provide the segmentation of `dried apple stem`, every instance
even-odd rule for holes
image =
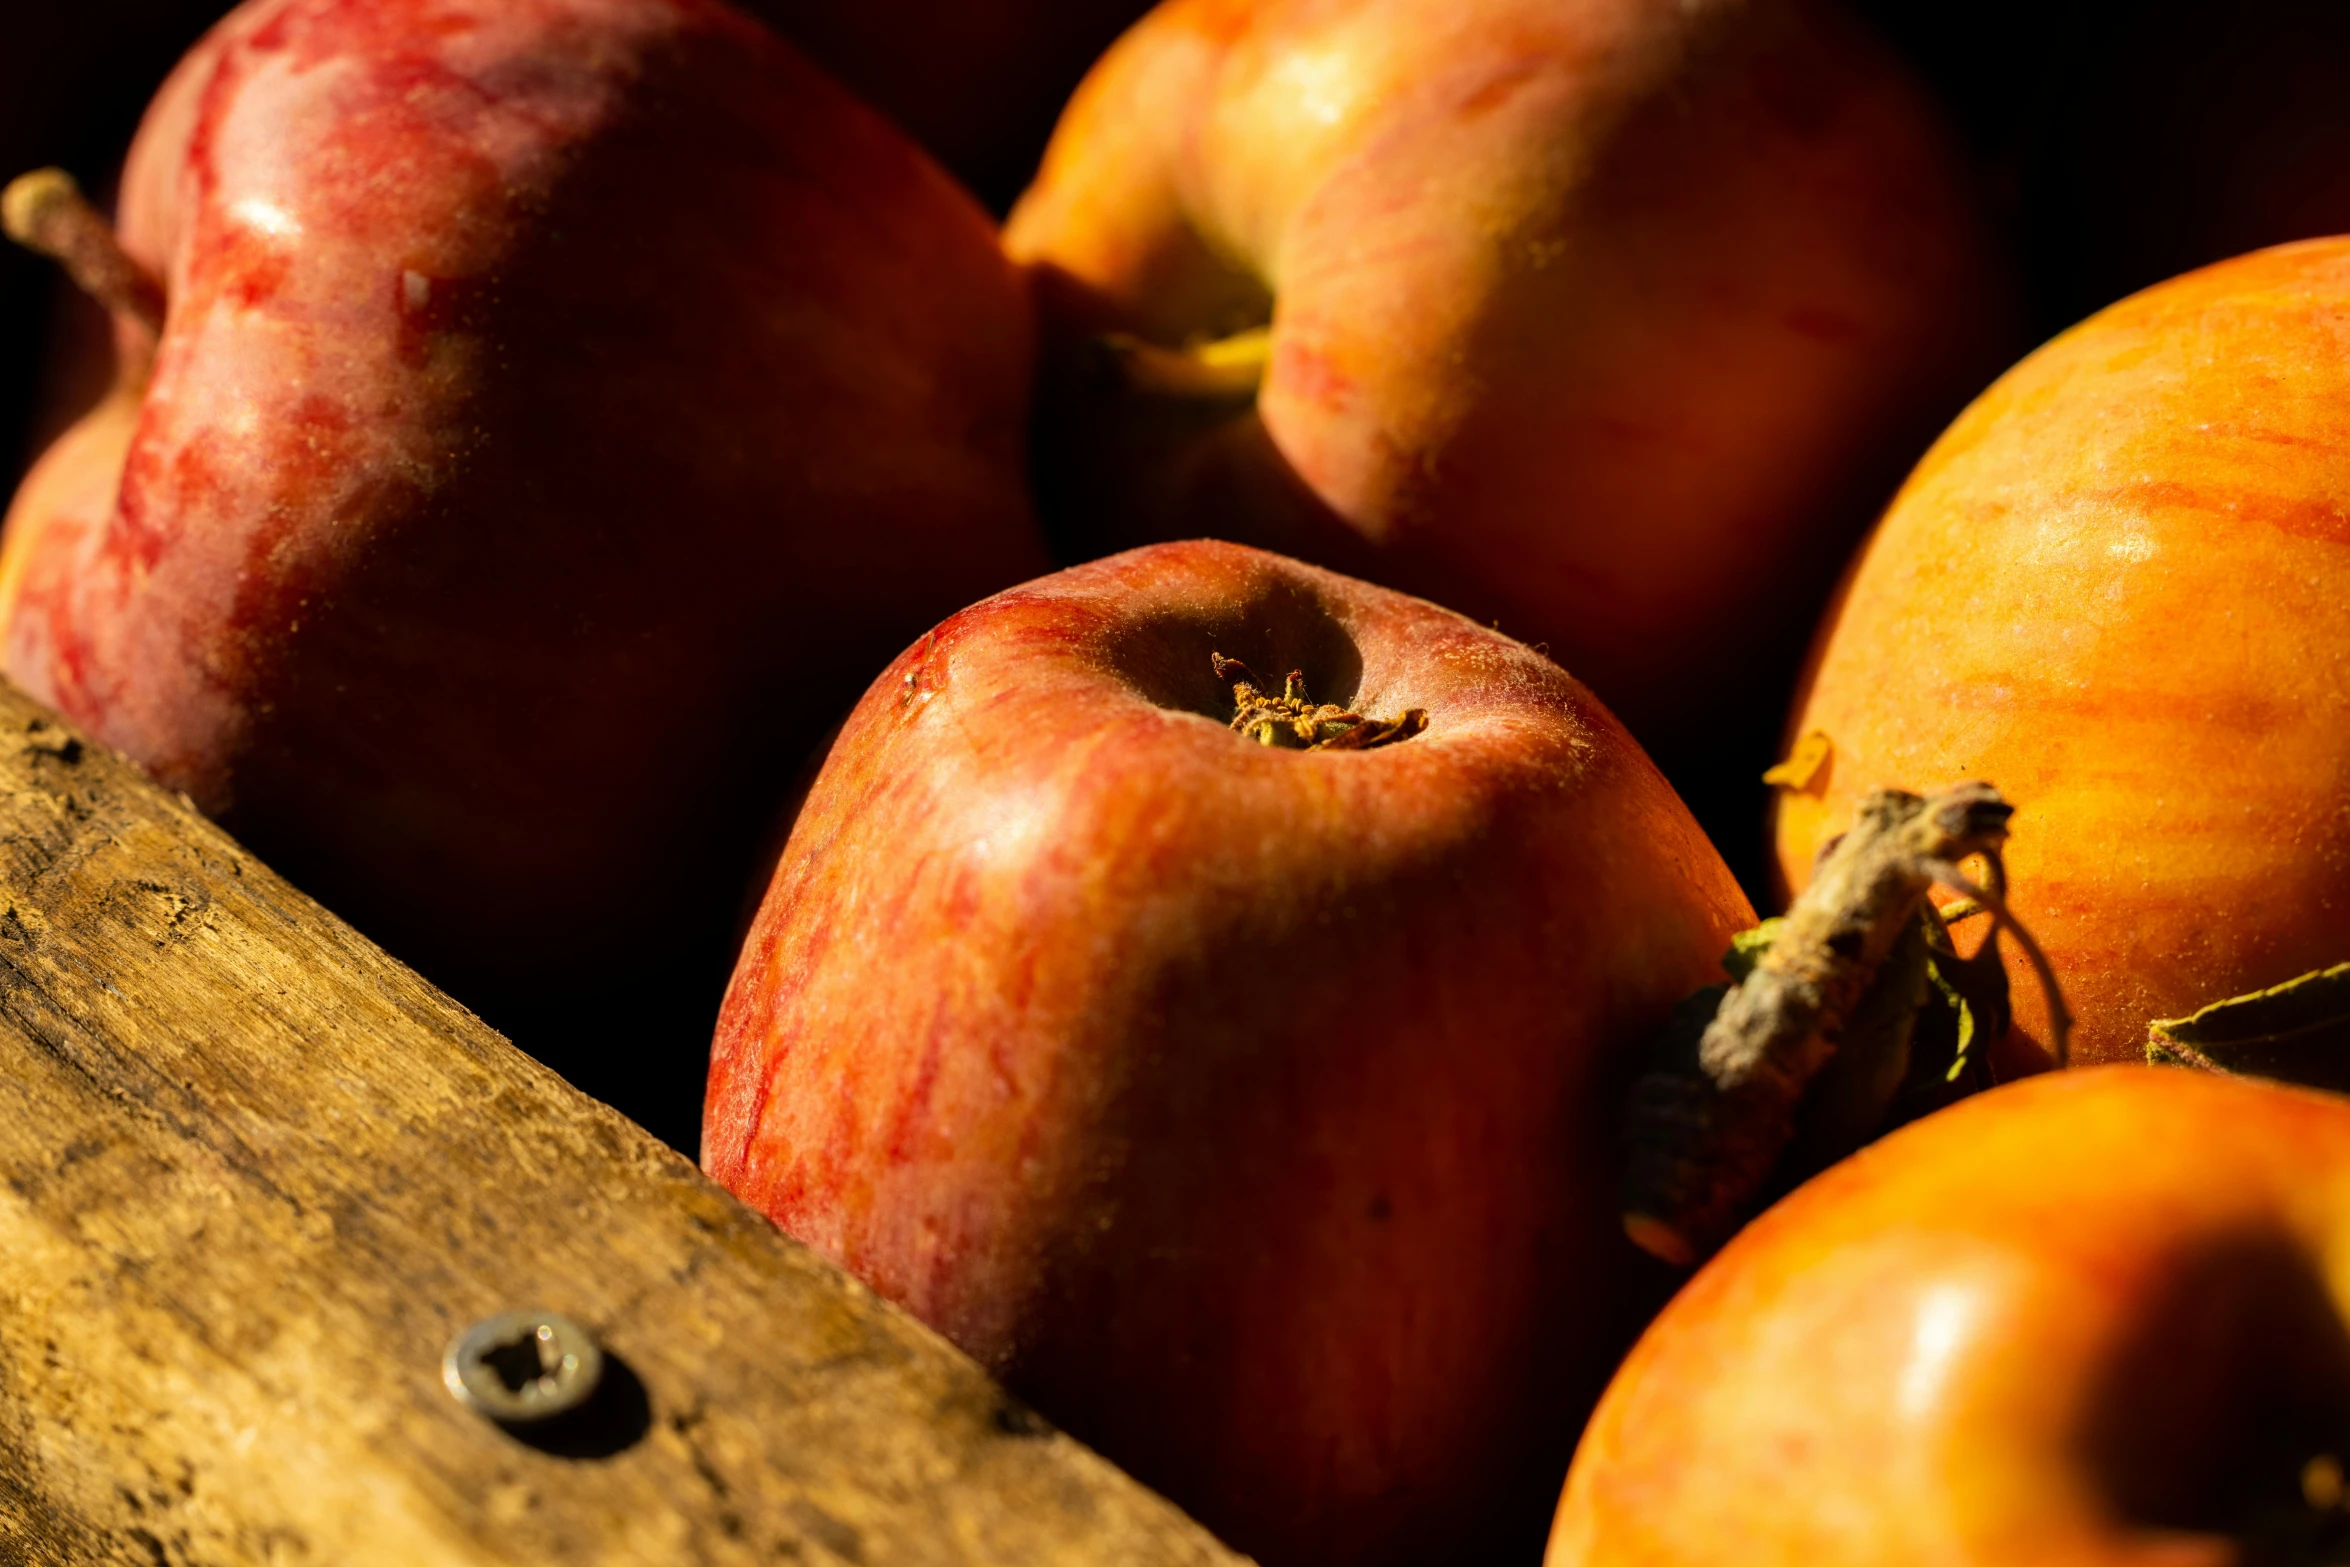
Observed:
[[[2052,965],[2030,931],[2009,910],[2004,900],[2004,889],[1978,886],[1953,863],[1928,861],[1922,863],[1938,883],[1962,893],[1980,910],[1992,914],[1996,930],[2013,934],[2033,967],[2041,987],[2049,1016],[2051,1054],[2058,1069],[2069,1065],[2069,1041],[2073,1020],[2065,1003]],[[1995,851],[1986,854],[1995,882],[2004,881],[2004,869]]]
[[[1183,401],[1247,403],[1256,397],[1270,362],[1272,341],[1270,327],[1258,327],[1224,338],[1171,349],[1122,333],[1104,334],[1095,340],[1095,349],[1110,376],[1127,392]]]
[[[1970,782],[1929,797],[1883,789],[1861,801],[1854,826],[1823,853],[1811,884],[1794,902],[1748,977],[1727,991],[1697,1040],[1695,1062],[1650,1072],[1635,1086],[1630,1112],[1622,1220],[1629,1236],[1644,1249],[1673,1264],[1687,1266],[1722,1242],[1758,1195],[1793,1136],[1806,1089],[1840,1048],[1903,934],[1934,914],[1929,899],[1936,884],[1964,892],[1994,916],[1995,929],[2016,929],[2047,991],[2058,1051],[2062,1053],[2070,1020],[2045,957],[2004,906],[1999,855],[2012,809],[1990,785]],[[1977,887],[1955,867],[1975,854],[1992,866],[1992,888]]]
[[[1281,696],[1267,696],[1243,662],[1211,652],[1212,665],[1218,677],[1230,685],[1236,711],[1230,727],[1264,745],[1307,750],[1365,750],[1411,738],[1428,728],[1428,715],[1424,709],[1411,708],[1394,720],[1373,719],[1333,704],[1314,704],[1307,694],[1302,670],[1290,672]]]
[[[124,250],[111,224],[85,197],[74,180],[64,170],[49,168],[20,176],[0,192],[0,224],[17,244],[58,261],[78,286],[119,317],[137,322],[152,340],[160,337],[165,317],[165,293],[159,282]]]

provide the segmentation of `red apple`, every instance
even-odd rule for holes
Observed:
[[[1847,541],[1932,427],[2007,357],[2005,282],[1982,231],[1957,149],[1896,57],[1830,0],[1667,5],[1645,0],[1168,0],[1116,45],[1079,92],[1007,230],[1007,245],[1038,274],[1056,371],[1044,429],[1058,527],[1078,551],[1205,532],[1257,542],[1426,594],[1552,648],[1650,743],[1677,745],[1720,714],[1723,689],[1801,634]]]
[[[1021,477],[1029,316],[984,215],[914,148],[758,25],[712,0],[254,0],[212,33],[164,87],[131,154],[122,195],[122,243],[164,288],[161,340],[125,320],[130,384],[47,458],[12,508],[0,581],[7,672],[198,802],[394,948],[460,987],[552,986],[611,973],[724,916],[767,803],[760,781],[818,735],[895,646],[946,611],[1043,568]]]
[[[1061,1423],[1269,1564],[1460,1561],[1535,1548],[1579,1415],[1664,1281],[1626,1242],[1615,1212],[1617,1114],[1652,1034],[1752,915],[1722,863],[1638,747],[1577,682],[1529,648],[1427,603],[1236,545],[1202,542],[1138,549],[1004,593],[948,620],[889,667],[848,720],[799,816],[727,993],[713,1055],[703,1160],[730,1189],[942,1330]],[[1427,731],[1369,751],[1283,751],[1236,733],[1216,654],[1383,720],[1424,709]]]
[[[2338,1562],[2350,1524],[2340,1505],[2350,1448],[2350,1276],[2350,1100],[2142,1065],[2050,1074],[1991,1092],[1900,1131],[1815,1180],[1750,1225],[1672,1302],[1624,1364],[1586,1431],[1560,1506],[1547,1567],[1859,1567],[1887,1563],[1994,1563],[2036,1567],[2210,1567]]]

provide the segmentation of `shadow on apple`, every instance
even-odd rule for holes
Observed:
[[[2086,1469],[2122,1518],[2143,1527],[2227,1535],[2245,1542],[2249,1564],[2307,1560],[2312,1547],[2350,1545],[2350,1537],[2320,1541],[2307,1532],[2318,1526],[2295,1479],[2320,1454],[2341,1461],[2350,1442],[2350,1333],[2305,1243],[2278,1233],[2255,1230],[2215,1236],[2175,1257],[2164,1280],[2141,1300],[2135,1333],[2118,1346],[2094,1381],[2079,1442]]]

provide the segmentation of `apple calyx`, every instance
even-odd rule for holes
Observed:
[[[1092,350],[1100,378],[1125,394],[1182,402],[1245,405],[1255,400],[1270,363],[1272,343],[1271,327],[1258,326],[1221,338],[1196,342],[1175,350],[1123,333],[1104,333],[1093,339]]]
[[[2253,1506],[2229,1533],[2244,1548],[2242,1559],[2269,1567],[2330,1567],[2350,1555],[2350,1478],[2346,1478],[2343,1460],[2333,1452],[2319,1452],[2305,1461],[2298,1471],[2296,1494],[2275,1491]]]
[[[1931,796],[1884,789],[1863,798],[1853,828],[1825,846],[1813,881],[1783,916],[1737,938],[1723,963],[1734,983],[1701,990],[1677,1007],[1628,1102],[1621,1211],[1626,1232],[1641,1248],[1675,1266],[1691,1266],[1728,1238],[1800,1139],[1809,1166],[1823,1167],[1875,1136],[1907,1086],[1942,1087],[1987,1074],[1986,1051],[2008,1027],[2006,982],[1997,944],[2002,931],[2014,931],[2047,993],[2054,1057],[2063,1064],[2070,1023],[2055,978],[2036,942],[2005,907],[2002,849],[2012,808],[1989,784],[1968,782]],[[1992,930],[1972,957],[1961,957],[1947,932],[1950,922],[1990,914]],[[1981,855],[1990,884],[1978,887],[1957,862]],[[1968,895],[1945,912],[1930,901],[1937,884]],[[1933,1073],[1919,1085],[1912,1064]]]
[[[1334,704],[1314,704],[1308,696],[1302,671],[1289,672],[1282,696],[1267,696],[1243,661],[1210,653],[1215,674],[1230,685],[1236,711],[1229,727],[1265,745],[1287,749],[1333,751],[1365,750],[1413,738],[1429,726],[1425,709],[1409,708],[1395,720],[1374,719]]]
[[[2145,1056],[2150,1064],[2184,1066],[2219,1074],[2258,1077],[2301,1086],[2350,1093],[2350,962],[2305,974],[2278,986],[2211,1003],[2185,1018],[2156,1020],[2149,1025]]]
[[[166,295],[160,282],[124,250],[111,224],[86,198],[70,174],[59,168],[45,168],[15,178],[0,194],[0,225],[15,243],[60,263],[77,285],[117,317],[140,326],[150,347],[160,338],[165,318]]]

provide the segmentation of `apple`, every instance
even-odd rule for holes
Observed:
[[[1963,777],[1995,778],[2019,812],[2009,860],[2015,910],[2047,949],[2080,1022],[2072,1049],[2081,1061],[2140,1059],[2148,1025],[2350,958],[2350,820],[2341,796],[2350,761],[2350,530],[2340,453],[2350,441],[2350,366],[2339,345],[2350,324],[2350,239],[2283,246],[2190,274],[2114,306],[2039,350],[1982,396],[1927,455],[1869,540],[1825,623],[1788,727],[1789,745],[1819,754],[1777,797],[1775,845],[1787,885],[1805,885],[1818,847],[1872,787]],[[2045,1040],[2038,991],[2010,953],[2018,1024]]]
[[[743,0],[744,7],[769,22],[912,136],[999,211],[1028,183],[1063,103],[1098,55],[1147,8],[1147,0],[994,0],[982,6],[964,0]]]
[[[253,0],[207,38],[163,88],[129,157],[121,201],[121,246],[167,301],[160,328],[124,313],[125,386],[47,456],[12,506],[0,566],[0,658],[10,676],[195,800],[343,914],[476,1004],[595,988],[694,939],[719,943],[781,769],[787,769],[903,641],[954,608],[1046,568],[1023,477],[1031,317],[986,216],[915,148],[760,26],[713,0]],[[691,999],[699,1035],[724,973]]]
[[[704,1043],[732,950],[728,919],[772,803],[769,791],[891,653],[951,609],[1047,568],[1024,486],[1030,310],[986,216],[932,162],[753,21],[705,0],[257,0],[226,20],[169,79],[128,159],[119,243],[168,301],[159,330],[121,310],[122,386],[44,458],[13,503],[0,553],[0,666],[189,795],[302,884],[577,1080],[686,1147],[696,1138]]]
[[[1912,1124],[1817,1178],[1748,1226],[1663,1312],[1623,1365],[1586,1430],[1558,1510],[1547,1567],[1944,1562],[2140,1567],[2337,1561],[2350,1524],[2340,1506],[2350,1446],[2350,1354],[2343,1260],[2350,1252],[2350,1100],[2254,1082],[2137,1065],[2050,1074],[2003,1087]]]
[[[2008,358],[2008,282],[1981,223],[1960,152],[1897,57],[1830,0],[1673,4],[1595,0],[1168,0],[1122,39],[1079,90],[1006,230],[1007,247],[1036,274],[1048,340],[1048,394],[1040,412],[1048,521],[1077,554],[1202,531],[1264,545],[1430,596],[1554,651],[1653,747],[1678,748],[1721,717],[1727,692],[1796,650],[1849,540],[1933,429]]]
[[[1531,649],[1431,604],[1242,546],[1194,541],[1122,553],[1001,594],[947,620],[887,668],[852,714],[800,812],[728,989],[712,1052],[703,1163],[727,1188],[952,1338],[1043,1411],[1268,1565],[1502,1559],[1535,1551],[1580,1413],[1668,1280],[1626,1241],[1615,1213],[1617,1117],[1650,1038],[1752,915],[1728,872],[1643,753],[1580,684]],[[1308,699],[1391,728],[1378,748],[1289,750],[1235,731],[1235,658],[1267,693],[1296,671]]]

